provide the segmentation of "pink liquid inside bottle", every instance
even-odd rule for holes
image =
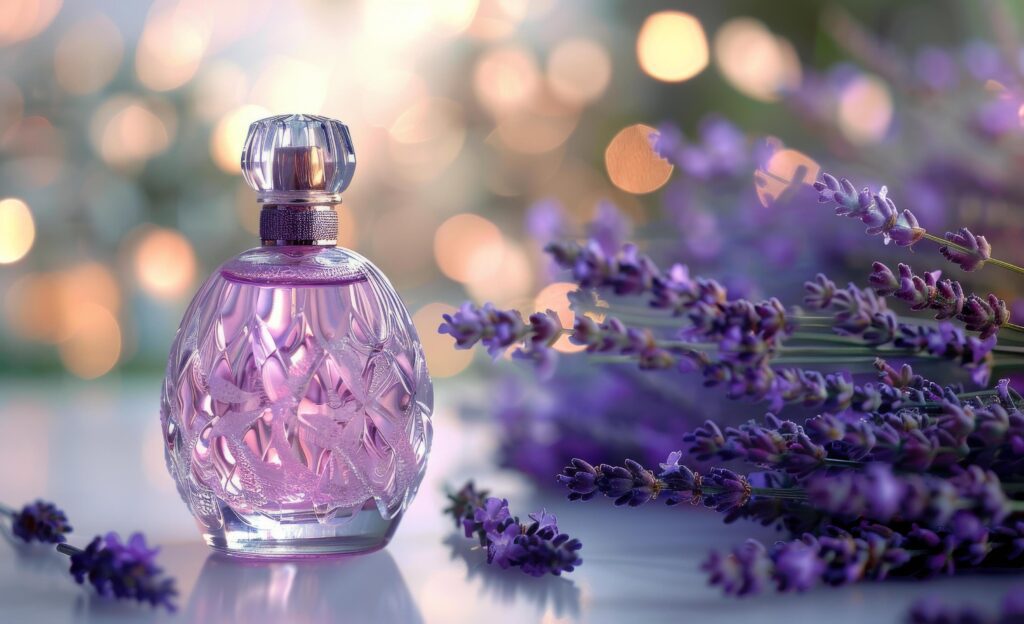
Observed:
[[[171,350],[163,392],[161,413],[168,467],[210,547],[232,554],[267,557],[366,552],[386,545],[423,477],[431,438],[432,386],[414,327],[400,298],[380,271],[359,254],[336,247],[337,217],[333,208],[352,176],[356,162],[347,128],[337,121],[315,116],[286,115],[253,123],[243,156],[243,172],[264,205],[261,217],[262,245],[225,262],[201,288],[186,313]]]

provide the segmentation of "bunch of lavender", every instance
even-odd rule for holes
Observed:
[[[448,495],[450,506],[444,511],[453,517],[457,528],[463,528],[466,538],[477,537],[481,547],[487,550],[487,564],[495,564],[502,568],[517,567],[527,574],[538,577],[548,574],[560,575],[564,572],[571,572],[583,562],[578,553],[582,546],[579,540],[559,532],[556,517],[543,510],[529,515],[531,523],[521,523],[518,518],[510,515],[507,499],[490,498],[486,490],[477,490],[472,482],[468,482],[459,490]]]
[[[776,300],[731,299],[716,280],[692,278],[681,264],[664,271],[631,245],[610,256],[598,244],[561,243],[547,248],[557,264],[570,270],[581,291],[572,297],[577,316],[570,330],[550,311],[523,320],[516,311],[468,305],[446,318],[439,331],[452,335],[463,349],[481,342],[494,354],[510,349],[550,370],[554,358],[551,347],[562,334],[602,361],[632,361],[642,370],[671,368],[702,373],[708,385],[728,384],[729,396],[770,401],[774,409],[796,403],[822,410],[802,423],[768,414],[763,421],[723,428],[711,421],[684,437],[694,462],[745,460],[759,469],[747,475],[722,466],[707,469],[682,463],[683,452],[675,452],[655,471],[629,459],[621,467],[575,459],[558,477],[572,500],[591,500],[599,493],[632,508],[661,498],[671,505],[689,501],[724,512],[728,521],[745,518],[788,529],[792,539],[768,547],[751,540],[729,553],[712,553],[704,565],[711,581],[731,594],[746,595],[772,587],[782,591],[801,591],[820,584],[836,585],[897,575],[925,576],[963,569],[1016,566],[1024,555],[1024,501],[1017,500],[1024,486],[1024,414],[1020,410],[1021,396],[1003,379],[994,387],[968,393],[961,385],[936,383],[916,373],[908,361],[950,361],[969,371],[973,380],[985,385],[995,356],[1013,363],[1018,349],[997,344],[999,330],[1022,331],[1009,321],[1005,303],[994,297],[967,296],[959,283],[900,267],[898,277],[879,264],[870,280],[875,289],[839,288],[824,275],[806,285],[806,306],[832,317],[809,316]],[[827,176],[815,186],[824,201],[836,202],[838,215],[861,219],[871,233],[906,247],[928,238],[942,242],[942,255],[967,271],[989,264],[1024,272],[1008,262],[993,259],[986,239],[965,229],[939,240],[920,227],[911,211],[898,211],[885,191],[854,191],[852,183]],[[844,362],[844,354],[873,359],[876,382],[856,384],[851,376],[783,366],[809,350],[817,357]],[[887,309],[884,297],[893,295],[910,303],[912,311],[933,309],[942,325],[915,324]],[[646,307],[626,306],[632,326],[615,317],[592,318],[601,312],[596,293],[623,299],[645,299]],[[832,333],[800,331],[823,323]],[[906,361],[893,367],[880,354]],[[965,329],[959,331],[948,319],[960,320]]]
[[[686,266],[676,264],[665,272],[630,244],[611,257],[594,244],[563,243],[549,245],[549,252],[559,265],[569,269],[582,290],[628,299],[646,298],[647,307],[622,306],[620,315],[594,319],[607,310],[593,305],[583,292],[574,298],[576,317],[570,330],[554,312],[535,313],[525,320],[518,311],[465,303],[457,313],[445,316],[439,331],[453,336],[459,349],[483,344],[493,356],[513,348],[513,356],[535,362],[544,376],[553,373],[557,357],[552,345],[563,335],[604,362],[635,362],[642,370],[667,369],[700,373],[706,386],[725,386],[728,396],[768,402],[774,411],[786,404],[820,407],[833,412],[867,413],[882,406],[894,407],[919,394],[911,390],[869,384],[857,385],[847,373],[830,374],[789,365],[831,360],[842,361],[856,358],[868,365],[879,355],[915,360],[947,360],[957,362],[978,383],[987,382],[992,363],[991,353],[1000,349],[992,339],[969,338],[951,326],[932,327],[904,320],[887,309],[884,300],[867,291],[851,287],[841,290],[823,275],[806,285],[808,307],[836,310],[831,319],[786,309],[777,298],[764,300],[728,299],[725,287],[714,279],[690,276]],[[814,332],[824,319],[833,333]],[[638,323],[628,326],[621,318]]]
[[[77,548],[66,543],[66,534],[72,530],[65,513],[52,503],[40,500],[25,506],[19,511],[0,505],[0,515],[10,518],[12,535],[25,543],[37,542],[55,544],[57,551],[70,557],[70,573],[77,583],[82,584],[88,581],[99,595],[119,599],[133,600],[172,611],[176,609],[174,601],[177,592],[173,578],[167,577],[154,561],[159,549],[149,548],[142,533],[134,533],[127,542],[122,542],[116,533],[95,537],[85,549]]]

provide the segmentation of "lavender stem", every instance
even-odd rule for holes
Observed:
[[[0,514],[9,517],[13,517],[17,511],[1,503],[0,504]]]
[[[61,553],[70,556],[84,552],[82,549],[72,546],[66,543],[61,543],[56,545],[56,550]]]

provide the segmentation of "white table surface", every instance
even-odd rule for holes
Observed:
[[[7,380],[0,382],[0,500],[14,507],[41,495],[66,509],[76,529],[70,543],[83,546],[93,535],[115,529],[124,535],[140,528],[163,549],[158,560],[179,582],[179,611],[173,615],[138,605],[101,600],[74,583],[67,574],[67,559],[53,552],[25,549],[0,538],[0,622],[141,622],[145,621],[278,623],[349,622],[429,622],[491,624],[506,622],[756,622],[760,624],[823,621],[829,624],[902,622],[908,606],[918,597],[932,594],[992,608],[1010,588],[1021,586],[1022,576],[972,576],[921,583],[901,581],[813,591],[802,595],[770,595],[737,601],[708,586],[698,566],[710,548],[726,548],[751,536],[772,539],[774,532],[747,524],[723,525],[718,514],[702,509],[653,507],[635,510],[615,509],[606,501],[570,504],[555,493],[538,493],[514,473],[496,471],[491,464],[495,440],[486,424],[465,425],[456,414],[458,403],[473,400],[469,381],[439,383],[434,446],[425,483],[388,549],[370,555],[310,562],[247,563],[212,554],[203,544],[164,467],[158,424],[159,379],[125,378],[92,382]],[[583,540],[583,565],[567,577],[538,579],[486,566],[483,554],[453,529],[450,519],[442,515],[444,484],[459,485],[468,477],[510,499],[513,512],[523,516],[541,505],[558,514],[560,528]]]

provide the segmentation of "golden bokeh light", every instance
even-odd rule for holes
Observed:
[[[354,216],[353,206],[348,201],[343,204],[336,205],[334,209],[338,216],[338,223],[337,246],[351,249],[357,247],[358,241],[359,240],[357,223]]]
[[[508,241],[496,248],[501,250],[500,260],[495,270],[489,274],[481,270],[479,277],[466,282],[466,287],[473,300],[479,303],[492,302],[500,306],[506,306],[529,295],[533,288],[533,271],[528,254],[522,246]],[[492,256],[488,253],[485,257],[489,260]]]
[[[481,0],[468,30],[470,35],[483,40],[498,40],[511,36],[519,24],[527,15],[530,3],[526,0]]]
[[[429,6],[432,13],[432,23],[434,32],[446,36],[453,36],[463,32],[471,26],[479,7],[479,0],[441,0],[425,4]]]
[[[58,345],[60,359],[69,372],[82,379],[94,379],[102,376],[112,370],[120,357],[122,344],[121,329],[116,318],[109,310],[102,306],[87,302],[79,305],[72,322],[71,336]]]
[[[59,343],[70,338],[74,330],[75,318],[81,305],[88,304],[97,305],[115,313],[120,308],[121,295],[116,279],[108,267],[95,262],[86,262],[65,270],[45,273],[31,273],[14,282],[6,294],[4,303],[8,325],[18,337],[50,343]]]
[[[570,308],[570,303],[567,297],[568,293],[578,290],[578,285],[567,282],[556,282],[548,285],[541,290],[534,299],[534,312],[544,312],[550,309],[556,312],[563,327],[568,329],[573,327],[575,315]],[[584,350],[586,346],[576,345],[570,342],[568,336],[563,335],[556,342],[553,347],[557,351],[568,353],[578,352]]]
[[[114,22],[104,15],[98,14],[74,24],[60,39],[54,51],[54,66],[56,82],[68,92],[80,95],[95,93],[110,83],[116,74],[122,61],[124,44],[121,34]]]
[[[398,176],[411,181],[424,181],[433,179],[453,163],[463,148],[466,132],[461,108],[454,101],[438,98],[430,98],[415,104],[399,116],[389,130],[389,150],[391,158],[399,165]]]
[[[8,264],[16,262],[26,256],[34,242],[36,233],[35,224],[30,209],[23,200],[12,198],[0,200],[0,264]]]
[[[663,11],[651,15],[646,19],[640,30],[637,41],[637,54],[639,63],[644,72],[658,80],[668,82],[681,82],[696,76],[706,67],[709,59],[708,45],[704,30],[697,18],[687,13],[676,11]]]
[[[211,135],[210,142],[210,153],[215,164],[224,171],[230,173],[240,173],[240,158],[250,123],[270,115],[267,109],[254,105],[244,105],[229,112],[218,121]]]
[[[442,322],[442,315],[455,313],[457,308],[441,303],[429,303],[418,310],[413,314],[412,319],[420,339],[430,374],[434,378],[451,377],[465,370],[471,363],[473,356],[473,350],[456,349],[454,340],[449,336],[438,333],[438,328]]]
[[[477,99],[492,113],[499,114],[513,110],[526,104],[537,90],[540,80],[540,75],[535,58],[527,49],[516,45],[506,45],[489,50],[479,58],[474,69],[473,84]]]
[[[190,81],[196,74],[206,49],[207,37],[204,26],[185,11],[167,10],[150,15],[139,39],[135,61],[136,72],[141,83],[154,91],[167,91],[179,88]]]
[[[551,53],[548,59],[546,72],[548,83],[554,94],[564,102],[575,105],[584,105],[601,97],[607,88],[611,78],[612,68],[608,52],[601,46],[592,40],[579,38],[567,40],[559,44]]]
[[[801,185],[812,185],[821,173],[821,166],[806,154],[794,149],[780,149],[771,156],[765,167],[755,172],[754,176],[756,192],[762,205],[768,207],[773,205],[801,188]]]
[[[166,150],[171,145],[175,123],[173,110],[161,103],[144,101],[130,96],[115,96],[103,104],[93,116],[90,126],[90,136],[94,146],[105,162],[114,167],[128,169],[140,167],[150,158]]]
[[[889,89],[881,79],[870,75],[861,75],[853,79],[843,88],[839,98],[837,114],[839,127],[844,136],[852,143],[860,145],[876,143],[882,140],[888,132],[893,114],[893,103]]]
[[[605,152],[605,163],[607,172],[612,182],[616,187],[633,194],[643,194],[655,191],[667,182],[673,170],[673,166],[654,151],[651,145],[651,135],[656,132],[655,128],[641,124],[636,124],[623,129],[612,139]]]
[[[576,128],[578,120],[578,110],[562,103],[544,92],[542,96],[536,98],[523,108],[503,115],[491,138],[496,138],[504,147],[521,154],[537,155],[552,151],[564,144]]]
[[[249,80],[245,71],[238,65],[231,61],[220,59],[203,65],[198,75],[193,89],[195,111],[205,121],[215,121],[245,103],[249,92]]]
[[[422,210],[419,205],[411,208],[386,210],[373,213],[372,220],[364,229],[366,233],[362,238],[369,246],[371,255],[400,291],[404,288],[424,283],[437,277],[433,256],[433,241],[431,236],[425,234],[437,229],[436,217],[429,210]]]
[[[301,111],[308,114],[316,114],[321,112],[326,100],[330,76],[328,70],[323,66],[295,58],[280,56],[270,60],[255,82],[252,93],[253,102],[271,111]]]
[[[490,221],[475,214],[464,213],[451,216],[436,231],[434,237],[434,255],[438,266],[444,275],[455,281],[463,283],[477,283],[493,277],[498,271],[505,255],[505,241],[498,227]]]
[[[764,24],[753,18],[741,17],[730,20],[721,26],[715,34],[713,47],[716,64],[724,77],[737,90],[752,98],[768,102],[777,100],[781,92],[799,86],[801,79],[801,66],[793,46],[786,39],[776,36],[766,28]]]
[[[5,46],[34,37],[42,31],[51,23],[58,13],[62,5],[62,0],[5,0],[0,8],[0,46]]]
[[[147,293],[159,298],[175,298],[186,294],[195,279],[196,269],[196,259],[191,244],[177,231],[163,228],[145,227],[136,243],[133,266],[136,278],[141,286]]]

